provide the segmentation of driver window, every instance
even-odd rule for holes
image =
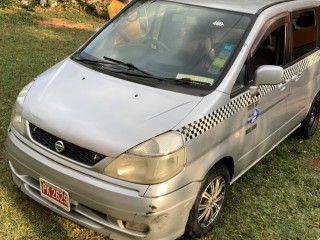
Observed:
[[[249,81],[253,80],[255,72],[257,68],[263,65],[277,65],[276,62],[276,52],[275,45],[273,41],[273,39],[277,39],[270,35],[263,40],[258,49],[251,59],[250,62]]]
[[[285,58],[285,32],[286,26],[282,26],[271,32],[271,34],[264,37],[259,43],[257,48],[252,57],[247,60],[240,73],[232,90],[232,93],[236,93],[244,91],[246,85],[252,85],[255,72],[257,68],[263,65],[274,65],[283,66]]]

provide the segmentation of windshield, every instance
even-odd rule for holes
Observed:
[[[198,87],[213,89],[230,62],[251,20],[250,16],[244,14],[186,5],[163,1],[152,1],[142,0],[134,3],[114,20],[79,53],[82,59],[90,60],[96,64],[106,62],[112,62],[112,68],[121,63],[122,68],[126,63],[125,75],[130,70],[139,71],[136,77],[148,77],[150,82],[160,79],[165,82],[186,82],[189,88]],[[118,70],[119,75],[122,72]]]

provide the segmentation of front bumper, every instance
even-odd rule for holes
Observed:
[[[164,196],[153,198],[147,198],[140,196],[138,191],[115,185],[87,175],[60,164],[41,154],[30,147],[21,141],[9,130],[6,142],[6,147],[14,181],[16,185],[20,187],[22,191],[36,201],[60,215],[65,217],[81,225],[94,230],[105,235],[108,235],[110,239],[175,239],[183,234],[190,210],[195,200],[200,184],[199,182],[192,183],[174,192]],[[71,209],[69,213],[41,196],[38,178],[42,177],[69,192],[70,197]],[[135,231],[130,230],[124,227],[123,223],[124,221],[137,224],[143,224],[148,226],[149,230],[145,232]]]

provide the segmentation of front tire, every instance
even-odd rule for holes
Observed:
[[[306,117],[302,122],[300,127],[297,130],[297,132],[298,136],[304,139],[308,139],[315,133],[319,122],[320,112],[320,95],[317,95],[314,100],[308,113]]]
[[[226,204],[227,198],[229,192],[230,182],[230,175],[228,170],[225,165],[217,165],[212,169],[203,182],[199,192],[196,200],[190,212],[189,217],[186,228],[186,235],[198,237],[202,236],[210,232],[220,218]]]

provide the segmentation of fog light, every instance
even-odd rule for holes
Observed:
[[[125,221],[119,220],[117,222],[119,227],[124,228],[128,230],[137,232],[146,233],[149,231],[149,226],[145,224],[141,223],[137,223]]]

